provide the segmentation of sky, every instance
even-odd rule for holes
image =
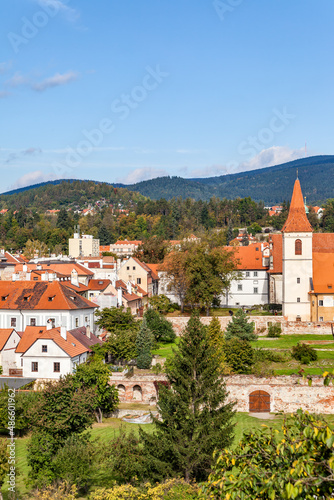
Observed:
[[[58,178],[92,179],[98,181],[132,183],[160,176],[207,177],[266,167],[306,156],[333,153],[334,80],[334,2],[330,0],[200,0],[31,0],[11,0],[3,3],[0,21],[0,159],[1,177],[0,192]]]

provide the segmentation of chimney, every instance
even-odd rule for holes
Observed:
[[[55,274],[53,273],[49,273],[49,282],[53,282],[55,277]]]
[[[60,327],[60,331],[61,337],[65,340],[67,340],[67,332],[65,327],[63,326]]]
[[[78,274],[76,270],[74,268],[71,273],[71,284],[75,286],[79,287]]]
[[[117,259],[117,263],[116,270],[118,271],[120,269],[121,265],[121,259],[119,258]]]
[[[117,291],[117,305],[118,307],[122,307],[122,288],[119,288]]]
[[[90,326],[88,323],[86,326],[86,334],[87,338],[91,339],[91,333]]]
[[[29,281],[31,280],[31,272],[27,272],[26,275],[26,280]]]
[[[23,264],[23,272],[27,272],[28,268],[26,264]]]
[[[47,330],[51,330],[52,328],[52,322],[49,318],[47,321],[47,325],[45,326],[47,326]]]
[[[130,281],[128,281],[127,284],[127,292],[130,296],[132,293],[132,285]]]

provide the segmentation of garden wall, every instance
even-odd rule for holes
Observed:
[[[273,322],[282,324],[282,334],[303,333],[331,334],[331,323],[321,322],[322,323],[304,322],[298,322],[288,321],[284,316],[250,316],[251,321],[254,321],[255,325],[255,330],[258,335],[263,336],[267,334],[268,330],[268,323]],[[168,317],[168,320],[172,323],[174,330],[177,335],[180,335],[185,327],[190,317]],[[224,331],[231,318],[230,316],[222,316],[217,318],[220,321],[221,327]],[[202,324],[208,325],[212,319],[212,317],[200,317]]]
[[[264,378],[251,375],[234,375],[225,377],[226,387],[229,393],[228,400],[236,402],[236,410],[242,412],[249,412],[249,406],[250,394],[262,390],[270,396],[270,412],[294,412],[299,408],[312,412],[328,414],[334,414],[334,386],[324,386],[322,377],[312,377],[312,383],[310,387],[307,381],[296,375]],[[124,402],[138,402],[154,404],[157,398],[157,383],[166,381],[165,375],[151,375],[135,376],[128,378],[121,374],[115,372],[110,379],[110,383],[118,387],[120,400]]]

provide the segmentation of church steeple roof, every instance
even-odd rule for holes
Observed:
[[[299,180],[298,177],[295,182],[288,217],[282,229],[282,232],[309,232],[313,231],[312,227],[310,223],[307,218],[305,210],[304,201]]]

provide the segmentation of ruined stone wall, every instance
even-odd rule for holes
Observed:
[[[280,376],[265,378],[248,375],[234,375],[225,377],[226,387],[229,393],[228,400],[236,402],[236,410],[242,412],[249,412],[249,397],[251,393],[261,390],[270,395],[270,412],[294,412],[299,408],[312,412],[328,414],[334,413],[334,385],[325,388],[322,377],[313,377],[311,386],[304,380],[298,376]],[[165,375],[155,375],[135,376],[127,379],[123,374],[114,373],[110,379],[110,383],[118,387],[120,400],[124,402],[131,402],[154,403],[158,397],[154,381],[160,382],[166,380]]]
[[[282,326],[282,334],[303,333],[326,334],[331,334],[331,323],[327,322],[314,323],[310,322],[302,322],[288,321],[284,316],[250,316],[250,320],[255,323],[255,332],[261,336],[267,335],[268,331],[268,325],[270,322],[275,323],[280,323]],[[172,324],[177,335],[181,335],[190,317],[169,317],[168,319]],[[218,319],[223,330],[225,330],[227,325],[231,320],[231,316],[220,316]],[[212,317],[201,317],[201,322],[206,325],[208,325],[212,319]]]

